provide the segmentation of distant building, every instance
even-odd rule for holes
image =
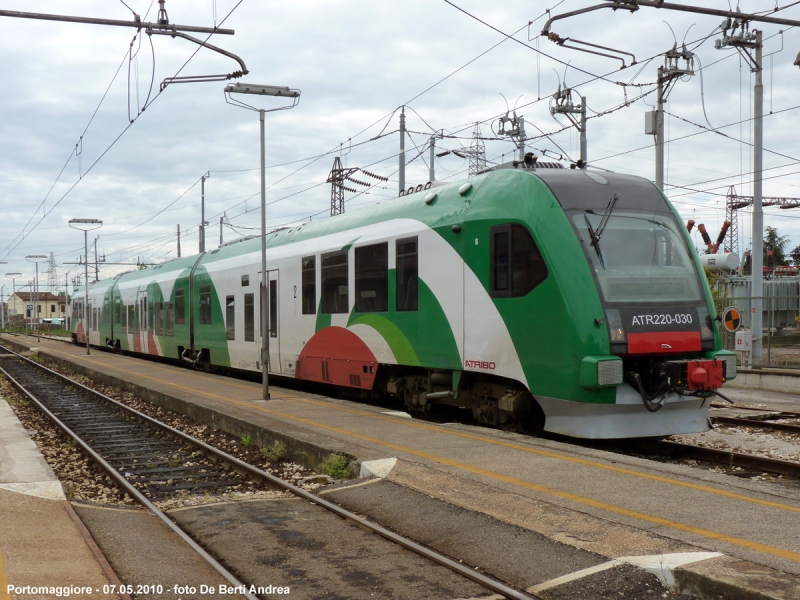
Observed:
[[[9,298],[7,305],[9,317],[21,316],[30,322],[34,322],[38,319],[62,319],[66,317],[66,295],[57,296],[49,292],[39,292],[37,300],[36,294],[29,292],[17,292]]]

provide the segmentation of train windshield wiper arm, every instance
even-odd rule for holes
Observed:
[[[596,230],[593,229],[587,215],[584,215],[591,238],[591,245],[594,246],[596,252],[600,260],[601,266],[605,269],[604,261],[599,247],[599,243],[603,232],[609,220],[614,207],[619,198],[619,194],[614,194],[610,200]]]
[[[584,216],[591,240],[591,246],[594,247],[599,259],[601,266],[605,269],[603,258],[599,246],[599,236],[593,228],[587,215],[585,213]]]
[[[597,238],[598,242],[609,220],[614,207],[619,198],[619,194],[614,194],[610,200],[607,206],[604,214],[596,231]]]

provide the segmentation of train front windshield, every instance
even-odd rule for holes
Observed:
[[[581,210],[571,212],[571,219],[585,247],[586,253],[597,278],[603,300],[608,304],[627,303],[677,303],[702,301],[703,297],[698,274],[679,225],[671,214],[623,210],[605,211]]]

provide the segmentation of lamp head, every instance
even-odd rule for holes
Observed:
[[[18,277],[22,276],[22,273],[17,272],[14,272],[10,273],[6,273],[5,276],[8,277]]]
[[[71,219],[67,222],[70,224],[102,224],[102,220],[94,219]]]
[[[291,89],[287,87],[254,84],[242,83],[238,82],[229,84],[225,88],[225,93],[236,93],[262,95],[270,96],[296,98],[300,96],[300,90]]]
[[[50,258],[46,255],[40,255],[42,254],[38,255],[29,255],[25,256],[26,260],[32,260],[36,261]]]
[[[799,52],[793,64],[796,66],[800,67],[800,52]]]

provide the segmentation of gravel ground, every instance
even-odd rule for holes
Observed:
[[[22,396],[4,377],[0,376],[0,395],[5,397],[59,479],[69,500],[106,505],[137,507],[134,501],[120,490],[106,474],[92,463],[72,441],[51,423],[34,404]],[[281,448],[261,449],[247,439],[238,438],[217,429],[196,423],[187,417],[168,411],[116,389],[100,385],[86,377],[47,365],[55,370],[86,386],[112,398],[286,481],[311,491],[333,481],[297,464],[281,460]],[[189,493],[153,502],[163,510],[219,502],[273,498],[292,494],[278,491],[251,489],[246,491],[232,491],[220,493],[193,494]]]
[[[711,431],[697,434],[673,436],[669,439],[679,442],[705,447],[761,456],[789,461],[800,462],[800,435],[787,432],[762,430],[741,426],[715,425]]]
[[[643,576],[638,568],[630,565],[621,565],[595,575],[540,592],[540,597],[544,600],[606,600],[610,599],[621,600],[700,600],[695,596],[682,594],[678,595],[671,592],[660,581],[656,576],[648,573]]]
[[[70,500],[112,505],[119,507],[138,507],[129,496],[123,493],[109,477],[92,463],[75,444],[64,434],[30,401],[22,396],[8,381],[4,376],[0,375],[0,396],[5,398],[28,433],[39,448],[48,464],[61,482],[66,497]]]

